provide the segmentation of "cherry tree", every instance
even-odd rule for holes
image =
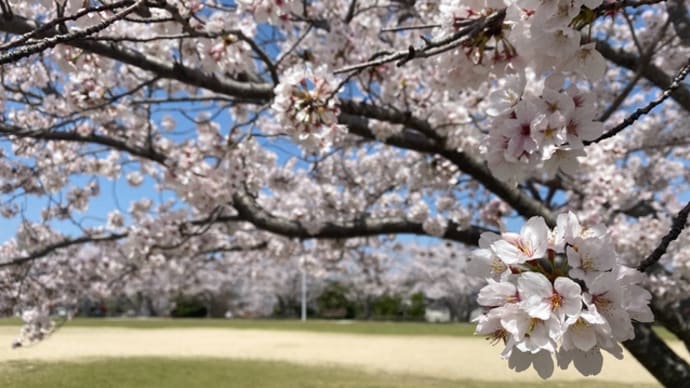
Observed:
[[[449,241],[442,244],[425,245],[413,244],[407,244],[404,248],[410,260],[403,264],[399,270],[398,283],[410,294],[421,292],[425,297],[448,309],[451,320],[467,321],[476,308],[476,295],[484,281],[482,274],[474,272],[474,263],[469,267],[465,259],[470,253],[467,246]]]
[[[409,241],[399,235],[418,234],[440,241],[439,254],[447,254],[442,239],[477,248],[469,255],[459,248],[457,258],[488,282],[477,296],[486,313],[478,318],[477,332],[500,341],[509,366],[520,371],[532,366],[545,378],[557,367],[574,367],[587,376],[602,369],[601,350],[622,356],[620,342],[664,385],[678,387],[690,382],[690,367],[648,327],[651,320],[666,327],[690,348],[690,322],[678,309],[689,288],[690,258],[687,250],[688,182],[690,89],[683,81],[690,70],[690,16],[683,0],[238,0],[234,1],[118,0],[0,0],[0,96],[2,141],[0,214],[15,229],[0,246],[0,309],[5,316],[21,312],[26,323],[17,344],[36,342],[54,329],[51,316],[58,307],[72,309],[80,298],[144,289],[172,295],[181,290],[212,290],[223,286],[223,274],[259,279],[272,271],[270,261],[296,263],[309,256],[323,271],[360,252],[385,251]],[[142,194],[127,201],[111,193],[126,185]]]

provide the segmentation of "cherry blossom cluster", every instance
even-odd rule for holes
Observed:
[[[467,27],[471,21],[496,15],[497,10],[505,10],[505,17],[494,22],[497,26],[489,26],[454,51],[439,57],[439,69],[449,69],[443,78],[450,78],[452,87],[477,89],[493,78],[501,87],[493,90],[487,109],[488,115],[493,118],[489,134],[484,143],[487,161],[494,175],[504,180],[515,181],[540,170],[550,177],[560,169],[567,173],[574,173],[578,156],[586,155],[582,141],[593,140],[602,133],[602,124],[597,122],[593,95],[574,86],[581,78],[594,82],[602,78],[606,69],[605,60],[592,43],[581,44],[582,36],[580,29],[593,21],[592,10],[601,4],[602,0],[580,1],[483,0],[479,1],[444,1],[439,8],[448,33]],[[540,84],[539,79],[544,74],[550,75],[540,91],[525,90],[526,84]],[[569,76],[568,83],[563,86],[564,76]]]
[[[299,14],[302,10],[302,2],[297,0],[237,0],[238,10],[250,13],[257,23],[263,23],[280,24],[290,20],[290,14]]]
[[[577,170],[578,164],[577,157],[586,155],[584,142],[594,140],[603,133],[603,124],[595,119],[596,112],[593,95],[580,89],[574,84],[564,87],[564,78],[559,75],[552,75],[545,80],[539,94],[525,90],[525,78],[517,75],[508,79],[503,88],[495,91],[489,95],[490,107],[487,112],[495,116],[484,145],[488,165],[494,175],[506,181],[520,180],[529,172],[538,170],[548,177],[553,177],[559,169],[572,175]]]
[[[518,18],[524,22],[520,24],[516,24],[514,41],[517,49],[524,58],[528,58],[538,72],[547,71],[551,69],[561,72],[577,74],[593,82],[600,80],[604,75],[606,67],[605,61],[601,54],[596,50],[593,43],[582,44],[582,34],[580,29],[593,22],[593,14],[592,10],[602,4],[602,0],[565,0],[549,1],[525,0],[514,2],[513,6],[517,5],[522,10],[518,13],[514,11],[514,21],[518,23]]]
[[[485,335],[496,342],[501,341],[506,345],[501,357],[508,360],[510,369],[523,372],[532,365],[543,379],[552,375],[554,368],[554,354],[559,367],[566,369],[571,363],[584,375],[597,375],[602,367],[601,350],[605,350],[618,359],[622,359],[622,349],[618,343],[635,337],[632,321],[653,322],[653,315],[648,305],[652,295],[639,285],[643,277],[642,273],[619,264],[612,242],[602,226],[588,227],[581,225],[573,213],[561,214],[553,231],[548,228],[543,218],[535,217],[528,220],[519,233],[485,233],[481,236],[480,248],[471,254],[467,269],[472,273],[488,278],[488,284],[479,291],[478,301],[487,311],[476,319],[477,324],[476,333]]]
[[[284,126],[284,130],[300,145],[309,153],[317,153],[328,148],[346,132],[345,127],[337,123],[339,110],[337,103],[338,82],[324,65],[315,69],[309,66],[296,66],[287,70],[283,75],[279,84],[275,89],[275,97],[272,107],[279,122]]]
[[[556,0],[550,1],[528,0],[444,0],[439,7],[442,24],[446,26],[444,34],[452,33],[468,26],[471,21],[491,16],[500,10],[505,10],[504,18],[495,20],[496,25],[486,26],[485,30],[475,35],[464,43],[462,51],[465,55],[460,55],[459,51],[452,52],[460,61],[485,66],[486,70],[475,69],[467,80],[491,72],[500,76],[506,72],[506,66],[512,69],[528,66],[533,67],[538,73],[553,70],[579,74],[592,81],[596,81],[605,75],[605,60],[596,50],[593,43],[581,44],[581,29],[593,21],[593,9],[602,4],[602,0]]]
[[[21,317],[24,323],[20,330],[19,336],[14,341],[11,346],[15,348],[28,345],[40,341],[52,333],[56,327],[55,322],[50,318],[49,310],[42,308],[30,308],[23,312],[22,313]]]

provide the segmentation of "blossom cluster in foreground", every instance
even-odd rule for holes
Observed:
[[[506,345],[501,355],[513,370],[524,371],[532,365],[543,379],[551,376],[554,369],[554,354],[558,366],[565,370],[571,363],[585,376],[598,374],[602,367],[602,348],[620,360],[623,351],[618,342],[634,339],[633,320],[641,322],[653,322],[653,315],[648,305],[651,298],[650,293],[641,287],[642,275],[639,271],[620,265],[611,241],[601,226],[590,228],[581,225],[573,213],[559,215],[554,230],[550,231],[542,217],[530,218],[519,233],[484,233],[480,240],[480,248],[472,253],[468,266],[469,271],[487,278],[489,283],[479,291],[478,301],[487,311],[475,320],[477,324],[476,333],[487,336],[495,342],[501,341]]]

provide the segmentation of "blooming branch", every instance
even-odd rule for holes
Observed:
[[[649,256],[643,260],[637,268],[641,272],[645,272],[653,265],[659,261],[660,259],[666,252],[670,243],[677,239],[680,234],[685,228],[687,225],[688,217],[690,213],[690,202],[683,207],[674,218],[672,222],[671,228],[668,233],[664,236],[659,244]]]
[[[571,363],[585,376],[598,374],[602,367],[601,349],[620,359],[623,355],[618,342],[630,340],[635,337],[632,321],[649,322],[654,320],[649,305],[651,294],[638,285],[642,279],[641,273],[618,263],[610,241],[602,226],[586,227],[581,225],[573,213],[559,215],[554,230],[549,230],[541,217],[530,218],[519,234],[506,233],[500,234],[482,233],[479,249],[472,253],[468,267],[471,272],[488,279],[488,284],[479,292],[478,301],[486,310],[485,314],[477,318],[477,334],[485,335],[506,345],[501,355],[513,370],[521,371],[532,365],[543,379],[554,373],[553,354],[560,368],[566,369]]]

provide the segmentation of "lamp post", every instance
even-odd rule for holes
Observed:
[[[306,269],[302,267],[301,272],[302,277],[301,278],[301,321],[306,321],[307,319],[307,276]]]

